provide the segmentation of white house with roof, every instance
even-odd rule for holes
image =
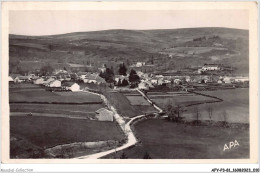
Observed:
[[[46,85],[50,83],[50,82],[55,80],[55,78],[51,77],[46,79],[45,79],[43,83],[43,85]]]
[[[98,84],[105,83],[105,80],[98,75],[100,74],[95,73],[97,74],[90,74],[86,75],[84,79],[83,80],[84,83],[93,83]]]
[[[25,82],[30,80],[28,76],[17,76],[16,78],[15,76],[14,82],[17,83]]]
[[[73,82],[66,82],[61,86],[63,87],[67,90],[69,90],[73,92],[75,92],[80,91],[80,87],[77,83]]]
[[[8,78],[9,83],[10,82],[14,82],[13,78],[10,76]]]
[[[145,62],[137,62],[135,66],[137,67],[141,67],[145,65]]]
[[[138,84],[138,89],[147,90],[149,90],[149,84],[146,83],[146,82],[142,82]]]
[[[153,78],[149,81],[153,84],[157,84],[158,83],[158,79],[154,78]]]
[[[34,79],[33,83],[38,85],[43,84],[45,80],[43,78],[39,78],[35,80]]]
[[[249,77],[234,77],[234,81],[237,82],[249,82]]]
[[[222,70],[222,67],[218,64],[204,64],[204,65],[201,70],[202,71],[217,71]]]
[[[226,83],[231,83],[235,80],[231,77],[227,76],[223,78],[223,82]]]
[[[61,81],[57,80],[53,80],[55,81],[52,81],[46,86],[51,87],[61,87]]]
[[[64,86],[66,90],[69,90],[73,92],[80,91],[80,87],[77,83],[71,82],[66,82],[68,83],[64,83],[63,86],[63,88]]]
[[[92,73],[86,72],[80,72],[76,74],[79,76],[78,77],[82,80],[84,80],[86,77],[87,76],[91,74]]]
[[[96,116],[99,121],[111,121],[111,123],[114,119],[113,116],[114,118],[114,113],[111,111],[105,108],[101,108],[96,111]]]

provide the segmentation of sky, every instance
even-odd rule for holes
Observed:
[[[100,30],[117,29],[150,30],[148,29],[170,29],[183,28],[206,27],[221,27],[243,29],[249,29],[249,18],[247,10],[168,10],[160,11],[150,10],[142,11],[111,10],[109,11],[9,11],[9,34],[28,35],[51,35],[75,32],[96,31]]]

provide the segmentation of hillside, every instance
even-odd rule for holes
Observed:
[[[21,61],[21,68],[38,68],[45,63],[50,63],[54,65],[63,66],[67,63],[84,64],[99,67],[104,63],[113,63],[117,64],[123,62],[129,65],[137,61],[144,61],[151,64],[151,58],[160,71],[179,69],[185,67],[202,65],[205,63],[222,63],[227,65],[231,65],[237,69],[236,72],[240,74],[248,74],[249,67],[248,66],[249,62],[248,31],[235,29],[221,28],[189,28],[187,29],[157,30],[111,30],[88,32],[80,32],[57,35],[45,36],[31,36],[9,35],[9,39],[10,65],[15,68],[15,64]],[[28,66],[31,62],[35,65]]]

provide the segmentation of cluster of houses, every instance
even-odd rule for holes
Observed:
[[[161,85],[166,86],[180,85],[192,83],[197,83],[202,84],[210,83],[227,84],[243,82],[249,82],[249,77],[237,77],[229,76],[213,75],[209,75],[201,73],[207,71],[223,71],[225,67],[221,64],[203,64],[205,65],[198,69],[198,73],[190,75],[186,74],[171,75],[162,73],[156,75],[151,72],[143,72],[138,70],[136,71],[141,80],[138,86],[139,89],[148,90],[151,88],[154,88]],[[32,82],[38,85],[43,85],[49,88],[61,88],[59,89],[64,90],[77,91],[81,89],[78,83],[80,81],[84,83],[104,84],[107,82],[102,78],[101,78],[97,72],[87,72],[69,73],[65,70],[56,70],[52,76],[39,77],[32,74],[27,76],[23,76],[16,74],[11,74],[9,77],[9,82],[19,83],[24,82]],[[129,80],[129,73],[125,76],[121,75],[115,75],[114,77],[115,85],[120,86],[119,83],[122,84],[123,80],[126,85],[120,85],[122,86],[126,86],[130,83]],[[138,62],[133,66],[138,68],[146,65],[145,62]]]
[[[26,76],[24,76],[17,74],[11,74],[9,77],[9,83],[20,83],[29,82],[38,85],[42,85],[48,88],[52,88],[56,91],[75,91],[79,91],[80,87],[78,83],[79,81],[85,83],[92,83],[99,84],[106,83],[104,79],[100,77],[98,73],[83,72],[75,73],[69,73],[65,70],[57,70],[50,76],[37,76],[33,74],[30,74]]]
[[[138,86],[139,89],[148,90],[151,88],[156,88],[154,87],[162,85],[167,86],[179,86],[185,84],[191,84],[189,85],[196,84],[209,84],[213,83],[220,84],[244,83],[248,83],[249,81],[249,77],[235,76],[228,76],[208,75],[178,75],[170,76],[158,75],[154,75],[146,73],[138,72],[139,77],[140,75],[141,81]]]

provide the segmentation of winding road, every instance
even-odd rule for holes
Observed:
[[[131,131],[131,126],[130,126],[132,122],[145,116],[146,115],[139,115],[132,118],[126,123],[125,124],[125,120],[118,114],[116,110],[108,101],[104,96],[100,94],[87,91],[83,91],[81,92],[86,92],[94,94],[99,95],[104,102],[114,113],[114,117],[117,122],[120,126],[127,137],[127,142],[121,146],[110,150],[97,153],[83,156],[77,157],[73,159],[97,159],[106,156],[106,155],[114,153],[114,152],[122,150],[134,145],[138,142],[132,130]]]

